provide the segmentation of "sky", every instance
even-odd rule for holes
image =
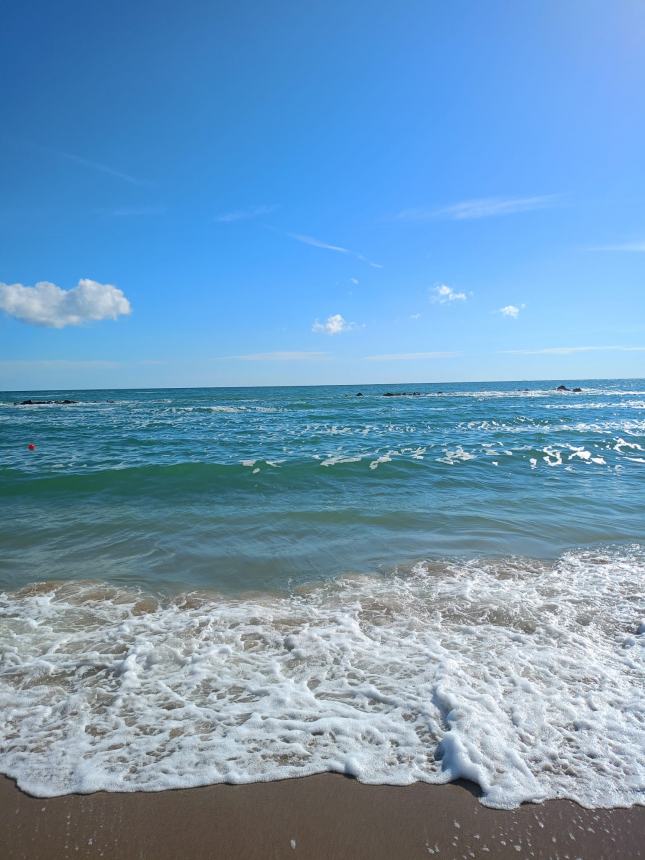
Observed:
[[[0,43],[0,384],[1,390],[597,378],[645,376],[645,5],[639,0],[487,0],[406,0],[154,2],[26,2],[5,8]]]

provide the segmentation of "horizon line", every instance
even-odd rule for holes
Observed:
[[[361,387],[366,388],[378,386],[413,385],[452,385],[504,383],[549,382],[601,382],[622,380],[629,381],[645,381],[645,376],[641,377],[566,377],[544,378],[502,379],[472,380],[461,380],[426,382],[417,381],[401,382],[363,383],[351,382],[345,383],[267,384],[170,386],[144,386],[81,388],[72,387],[48,388],[36,388],[0,389],[0,394],[12,394],[19,393],[76,391],[80,392],[93,391],[138,391],[220,389],[279,388],[334,388]]]

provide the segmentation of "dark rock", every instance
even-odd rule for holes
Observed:
[[[363,396],[362,392],[359,392],[354,396],[359,397],[363,397],[364,395]]]
[[[394,397],[415,396],[421,396],[421,392],[415,392],[387,392],[382,395],[385,397]]]
[[[563,385],[560,385],[554,390],[559,391],[570,391],[570,390],[567,386]]]
[[[580,387],[575,387],[574,389],[573,387],[573,392],[577,393],[581,393],[582,392],[582,388]]]
[[[28,399],[20,402],[17,402],[13,405],[29,405],[27,406],[36,405],[62,405],[75,404],[78,402],[73,400],[68,399],[58,400],[38,400]]]

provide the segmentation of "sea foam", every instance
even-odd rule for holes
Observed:
[[[555,564],[524,559],[425,562],[387,576],[349,576],[288,594],[251,594],[239,597],[193,594],[163,599],[132,589],[89,583],[47,583],[0,597],[0,707],[0,769],[33,795],[50,796],[74,792],[156,790],[223,782],[240,783],[337,771],[369,783],[445,782],[462,777],[480,785],[484,804],[511,808],[522,802],[567,796],[587,806],[625,806],[642,802],[645,781],[644,616],[641,599],[645,554],[637,547],[627,550],[566,553]]]

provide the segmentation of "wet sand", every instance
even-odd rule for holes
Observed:
[[[5,860],[57,860],[61,858],[107,858],[111,860],[169,860],[297,858],[372,860],[399,858],[538,858],[630,860],[645,856],[645,806],[612,810],[586,810],[569,801],[551,801],[541,805],[526,805],[515,811],[490,810],[480,804],[471,785],[366,786],[341,776],[327,774],[300,779],[240,786],[221,785],[155,793],[73,795],[44,800],[25,796],[12,781],[0,776],[0,856]]]

